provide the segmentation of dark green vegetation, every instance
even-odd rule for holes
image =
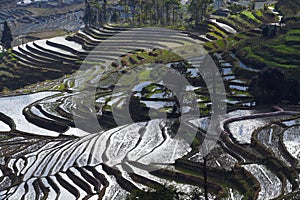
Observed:
[[[299,83],[297,80],[288,78],[285,75],[280,69],[276,68],[266,68],[259,73],[257,77],[253,78],[252,82],[250,86],[250,92],[252,93],[259,104],[268,104],[272,103],[274,104],[282,102],[284,100],[288,100],[289,103],[296,104],[300,101],[300,96],[299,91],[300,93]]]
[[[205,44],[207,49],[213,51],[227,52],[232,50],[239,49],[244,45],[243,42],[247,42],[251,44],[259,38],[261,37],[261,31],[257,30],[261,25],[266,24],[277,21],[276,16],[269,11],[259,10],[254,10],[252,11],[245,10],[236,14],[233,14],[228,17],[218,17],[217,20],[218,21],[228,25],[232,27],[239,32],[238,34],[232,35],[225,32],[221,32],[219,27],[211,27],[212,32],[219,37],[214,38],[217,41],[208,42]],[[262,38],[261,41],[265,40],[265,38]]]
[[[200,22],[203,22],[209,15],[209,5],[214,1],[210,0],[191,0],[191,1],[188,8],[191,13],[191,18],[189,19],[190,23],[192,21],[194,21],[196,26],[200,24]]]
[[[94,0],[95,1],[86,1],[85,14],[84,12],[83,20],[86,26],[98,26],[103,24],[107,22],[107,0],[104,0],[102,5],[99,4],[99,2]]]
[[[237,51],[238,56],[247,64],[256,69],[261,69],[267,67],[273,67],[282,69],[287,70],[287,74],[290,70],[289,76],[293,74],[296,78],[299,73],[299,61],[300,55],[296,52],[299,52],[299,34],[297,38],[297,33],[300,29],[294,29],[288,30],[284,30],[283,29],[284,33],[279,33],[276,37],[271,39],[263,38],[253,38],[253,40],[243,43],[244,47]]]
[[[166,0],[162,1],[158,0],[149,1],[145,0],[120,0],[119,5],[123,6],[122,10],[115,9],[112,13],[111,19],[113,23],[120,24],[123,26],[135,27],[148,26],[155,26],[171,28],[180,30],[191,29],[198,29],[209,16],[209,15],[213,10],[213,5],[212,7],[213,0],[194,0],[184,5],[182,5],[180,0]],[[104,1],[100,3],[95,0],[89,0],[86,4],[86,9],[84,17],[84,20],[87,26],[103,24],[108,21],[108,11],[110,10],[111,2],[109,1]]]
[[[7,21],[5,21],[4,24],[4,26],[1,39],[1,43],[2,43],[4,48],[7,49],[11,48],[11,44],[13,40],[13,39],[10,28],[9,27]]]
[[[155,25],[159,26],[163,25],[172,26],[178,25],[182,23],[183,15],[183,8],[179,0],[168,0],[162,1],[156,0],[152,1],[140,0],[122,0],[118,3],[124,8],[122,11],[115,9],[112,15],[112,21],[116,23],[121,23],[129,25],[151,25],[151,26]],[[101,4],[98,1],[92,0],[86,2],[87,3],[84,20],[87,25],[96,25],[103,24],[107,22],[108,12],[109,7],[112,2],[104,0]],[[124,14],[124,18],[122,20],[120,17],[121,13]]]
[[[268,92],[264,86],[260,88],[257,83],[258,78],[263,76],[264,72],[260,73],[259,77],[253,80],[251,91],[253,95],[257,98],[258,103],[263,103],[265,104],[285,101],[294,103],[298,101],[299,95],[298,78],[300,74],[299,62],[300,58],[299,52],[300,48],[299,41],[300,36],[299,9],[299,2],[291,0],[292,1],[281,1],[275,6],[283,16],[279,24],[278,19],[265,5],[265,10],[241,11],[234,11],[238,14],[231,15],[227,18],[219,18],[218,21],[225,23],[236,29],[239,33],[235,35],[225,34],[221,32],[218,28],[211,26],[212,33],[209,34],[214,41],[205,43],[207,49],[214,52],[222,52],[226,54],[234,53],[242,62],[246,66],[251,69],[246,69],[239,64],[239,61],[235,61],[229,58],[229,61],[234,62],[236,75],[249,79],[253,78],[258,71],[268,68],[275,68],[283,74],[285,81],[278,83],[273,86],[278,88],[279,84],[281,89],[279,93],[272,93],[272,89]],[[268,81],[261,79],[264,85],[269,84]],[[289,90],[286,88],[294,88]],[[264,95],[265,99],[261,99]],[[276,98],[269,98],[276,96]]]
[[[295,0],[279,0],[277,4],[276,2],[275,8],[284,16],[286,17],[284,18],[292,18],[296,19],[298,14],[298,18],[299,16],[299,14],[300,2]]]

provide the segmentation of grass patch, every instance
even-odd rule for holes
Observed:
[[[296,30],[289,30],[287,33],[287,35],[292,36],[300,36],[300,30],[298,29],[294,29]]]
[[[53,87],[53,90],[61,91],[65,89],[65,84],[63,83],[58,85],[57,85]]]
[[[257,19],[256,18],[253,14],[252,12],[246,10],[242,12],[241,15],[243,15],[252,20],[255,22],[260,23],[261,21]]]
[[[300,44],[300,37],[299,36],[289,35],[285,37],[285,41],[289,43],[293,43],[294,42],[298,44],[299,42]]]
[[[275,58],[274,56],[270,55],[265,51],[264,52],[257,50],[254,52],[252,48],[250,47],[246,47],[241,50],[245,52],[245,57],[244,59],[249,63],[246,63],[254,66],[252,67],[258,69],[270,66],[268,67],[277,67],[281,68],[286,69],[298,68],[299,66],[290,62],[289,60],[284,59],[284,56],[280,58],[281,57],[277,57]],[[260,55],[256,54],[255,52],[259,52]]]
[[[151,70],[146,70],[142,72],[139,74],[139,79],[142,80],[149,80],[150,76]]]
[[[258,17],[263,17],[263,13],[259,10],[256,10],[255,13]]]
[[[226,41],[224,40],[217,40],[216,43],[218,45],[219,49],[224,50],[225,50],[226,46]]]
[[[214,32],[209,32],[207,35],[208,38],[215,40],[220,40],[224,38],[218,35]]]
[[[283,55],[284,53],[284,55],[288,55],[293,56],[298,54],[296,52],[300,50],[296,48],[291,46],[283,45],[276,45],[274,46],[270,46],[271,51],[273,51],[275,53]]]
[[[227,38],[226,39],[227,43],[227,47],[229,50],[235,48],[235,47],[238,43],[238,41],[236,41],[233,37],[229,37]]]
[[[14,78],[14,75],[9,72],[0,70],[0,78],[7,77]]]
[[[219,35],[223,37],[226,37],[227,34],[215,26],[211,24],[209,24],[209,26],[212,32],[215,32]]]
[[[214,47],[214,42],[206,42],[205,45],[206,48],[210,50],[216,49]]]
[[[128,55],[124,57],[122,61],[128,65],[126,66],[137,66],[142,64],[153,63],[158,63],[165,64],[173,62],[182,61],[183,59],[178,55],[167,50],[164,50],[159,49],[149,52],[144,51],[142,52],[136,52]],[[130,57],[131,58],[135,60],[135,63],[129,62]],[[140,57],[144,58],[143,60],[137,58]]]

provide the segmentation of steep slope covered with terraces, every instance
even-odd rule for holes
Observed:
[[[300,146],[298,134],[300,125],[300,106],[274,106],[254,107],[255,102],[248,91],[250,77],[258,73],[260,69],[246,66],[236,55],[224,51],[236,48],[235,44],[244,39],[255,38],[262,33],[254,27],[273,20],[275,15],[270,12],[263,14],[258,11],[245,11],[239,15],[228,18],[211,19],[208,23],[209,32],[201,36],[159,28],[140,28],[132,30],[127,28],[108,25],[98,28],[91,27],[67,36],[38,40],[14,47],[6,56],[0,74],[1,86],[12,89],[27,86],[18,90],[22,95],[0,97],[0,119],[0,199],[125,199],[131,194],[142,194],[140,198],[158,188],[168,189],[174,187],[180,199],[188,200],[197,195],[204,200],[204,191],[207,187],[209,199],[298,199],[300,195],[300,179],[299,172]],[[224,112],[214,120],[214,91],[224,84],[226,92],[216,106]],[[206,140],[215,145],[204,158],[202,146]],[[213,53],[209,54],[201,48],[204,44]],[[216,63],[218,71],[210,71]],[[218,77],[222,83],[212,84]],[[287,36],[298,35],[296,31]]]

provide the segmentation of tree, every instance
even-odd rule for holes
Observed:
[[[136,5],[137,7],[138,1],[136,0],[129,0],[128,4],[129,6],[132,18],[132,22],[134,23],[135,21],[136,9]]]
[[[13,40],[13,39],[10,28],[9,27],[7,21],[5,21],[4,24],[4,28],[2,34],[1,43],[2,41],[3,46],[5,49],[9,49],[11,48],[11,44]]]
[[[172,21],[174,26],[175,22],[175,11],[179,9],[180,4],[181,4],[179,0],[167,0],[166,2],[165,0],[165,3],[164,7],[165,5],[166,15],[166,19],[167,25],[170,25],[170,17],[171,19],[170,15],[172,12]]]
[[[104,0],[102,7],[102,18],[101,16],[102,20],[101,18],[102,22],[102,23],[106,23],[107,21],[107,0]]]
[[[101,25],[107,22],[107,0],[104,0],[101,6],[98,1],[94,0],[86,0],[85,3],[85,10],[83,20],[85,24],[86,27],[93,26],[97,25],[95,26]]]
[[[283,99],[285,95],[284,87],[285,83],[285,76],[279,69],[275,68],[267,68],[260,72],[252,81],[250,85],[249,91],[256,99],[258,104],[271,104],[278,103],[283,100]]]
[[[209,4],[213,1],[209,0],[192,0],[190,3],[188,9],[190,13],[191,11],[192,18],[195,22],[196,25],[200,24],[200,22],[204,20],[208,15],[208,8]]]
[[[177,22],[177,17],[175,15],[176,11],[180,10],[181,2],[178,0],[172,0],[172,15],[173,25],[175,25],[176,20]]]
[[[84,14],[83,19],[84,22],[86,27],[89,27],[91,24],[92,17],[91,16],[91,6],[89,2],[87,1],[89,0],[86,0],[85,3],[85,10]]]
[[[165,5],[166,15],[166,24],[169,25],[170,23],[170,12],[171,8],[172,0],[168,0],[166,1],[164,7]]]
[[[125,6],[124,7],[125,21],[128,21],[128,17],[129,9],[128,0],[122,0],[120,1],[121,5]]]
[[[298,79],[293,77],[287,76],[280,70],[276,68],[266,68],[257,75],[252,81],[250,85],[249,92],[255,97],[257,104],[275,104],[279,103],[288,102],[291,104],[298,104],[300,100],[300,85]]]
[[[291,103],[294,104],[298,104],[300,100],[300,85],[298,80],[292,79],[287,79],[284,86],[285,96],[285,100],[287,100]]]
[[[276,36],[277,30],[277,29],[276,25],[268,25],[270,24],[262,26],[262,35],[265,37],[271,38]]]
[[[188,9],[190,13],[191,11],[191,18],[196,22],[194,23],[199,24],[200,18],[200,14],[199,1],[197,0],[192,0],[190,3]]]
[[[130,10],[132,17],[132,22],[137,22],[140,24],[145,23],[149,23],[152,25],[170,25],[172,21],[173,25],[175,25],[178,20],[182,10],[180,0],[121,0],[121,4],[125,6],[125,18],[127,19],[129,18],[128,13]]]
[[[119,13],[116,9],[111,17],[111,21],[115,23],[118,23],[119,21]]]
[[[149,20],[151,23],[152,19],[152,15],[151,13],[152,11],[153,5],[151,1],[145,1],[143,5],[144,12],[143,10],[144,18],[144,23],[147,23]]]

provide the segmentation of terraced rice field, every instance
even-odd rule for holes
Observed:
[[[127,124],[93,133],[78,129],[72,125],[72,121],[66,117],[69,113],[65,110],[58,111],[70,105],[53,106],[66,96],[56,93],[38,93],[17,97],[7,103],[5,97],[0,100],[7,105],[19,105],[13,110],[1,109],[1,120],[6,129],[2,129],[1,142],[1,199],[37,198],[62,199],[66,198],[77,199],[111,198],[124,199],[127,192],[148,187],[159,184],[173,185],[172,179],[182,176],[183,187],[188,186],[191,191],[194,185],[200,187],[203,179],[201,151],[190,145],[188,135],[201,128],[195,137],[203,141],[210,118],[182,117],[181,125],[187,135],[177,132],[182,138],[177,136],[173,126],[177,119],[153,119],[149,121]],[[212,196],[225,197],[230,194],[237,198],[247,195],[252,198],[264,199],[270,195],[274,197],[297,190],[298,184],[296,180],[299,156],[299,144],[297,143],[298,119],[290,117],[300,112],[274,111],[268,114],[253,110],[237,110],[223,117],[227,120],[221,122],[220,127],[223,131],[214,149],[210,152],[208,165],[209,179],[213,184],[209,190]],[[257,195],[244,193],[253,188]],[[225,173],[221,181],[218,175],[221,171]],[[161,168],[167,164],[176,168]],[[52,128],[63,128],[55,131],[48,129]],[[250,187],[252,180],[257,184]],[[246,171],[254,176],[246,175]],[[213,188],[220,187],[220,191]],[[231,183],[237,181],[236,185]],[[243,183],[242,188],[238,186]],[[236,178],[231,174],[236,174]],[[168,177],[168,181],[163,178]]]
[[[42,82],[50,73],[57,74],[53,79],[58,78],[51,83],[39,86],[49,91],[39,92],[18,96],[0,98],[1,105],[5,105],[0,108],[0,199],[125,199],[129,192],[160,186],[174,185],[178,190],[186,193],[181,199],[188,199],[187,193],[198,187],[203,194],[204,177],[203,170],[203,157],[206,151],[200,145],[214,144],[206,156],[207,162],[208,190],[210,199],[247,199],[286,198],[292,194],[295,198],[299,197],[299,144],[297,136],[299,123],[299,108],[274,108],[252,109],[253,101],[248,92],[248,83],[235,75],[232,64],[225,61],[222,55],[217,53],[212,56],[218,60],[218,67],[212,76],[205,66],[212,66],[213,60],[200,48],[204,42],[189,38],[187,34],[156,28],[130,30],[123,28],[105,26],[98,29],[91,28],[67,37],[61,37],[31,42],[14,48],[16,62],[11,64],[22,73],[34,70],[33,77],[39,77]],[[214,119],[214,91],[223,87],[227,90],[223,97],[218,99],[221,115]],[[171,62],[163,56],[167,53],[181,55],[182,59]],[[212,85],[208,83],[219,77],[224,85]],[[156,59],[158,63],[144,63]]]

